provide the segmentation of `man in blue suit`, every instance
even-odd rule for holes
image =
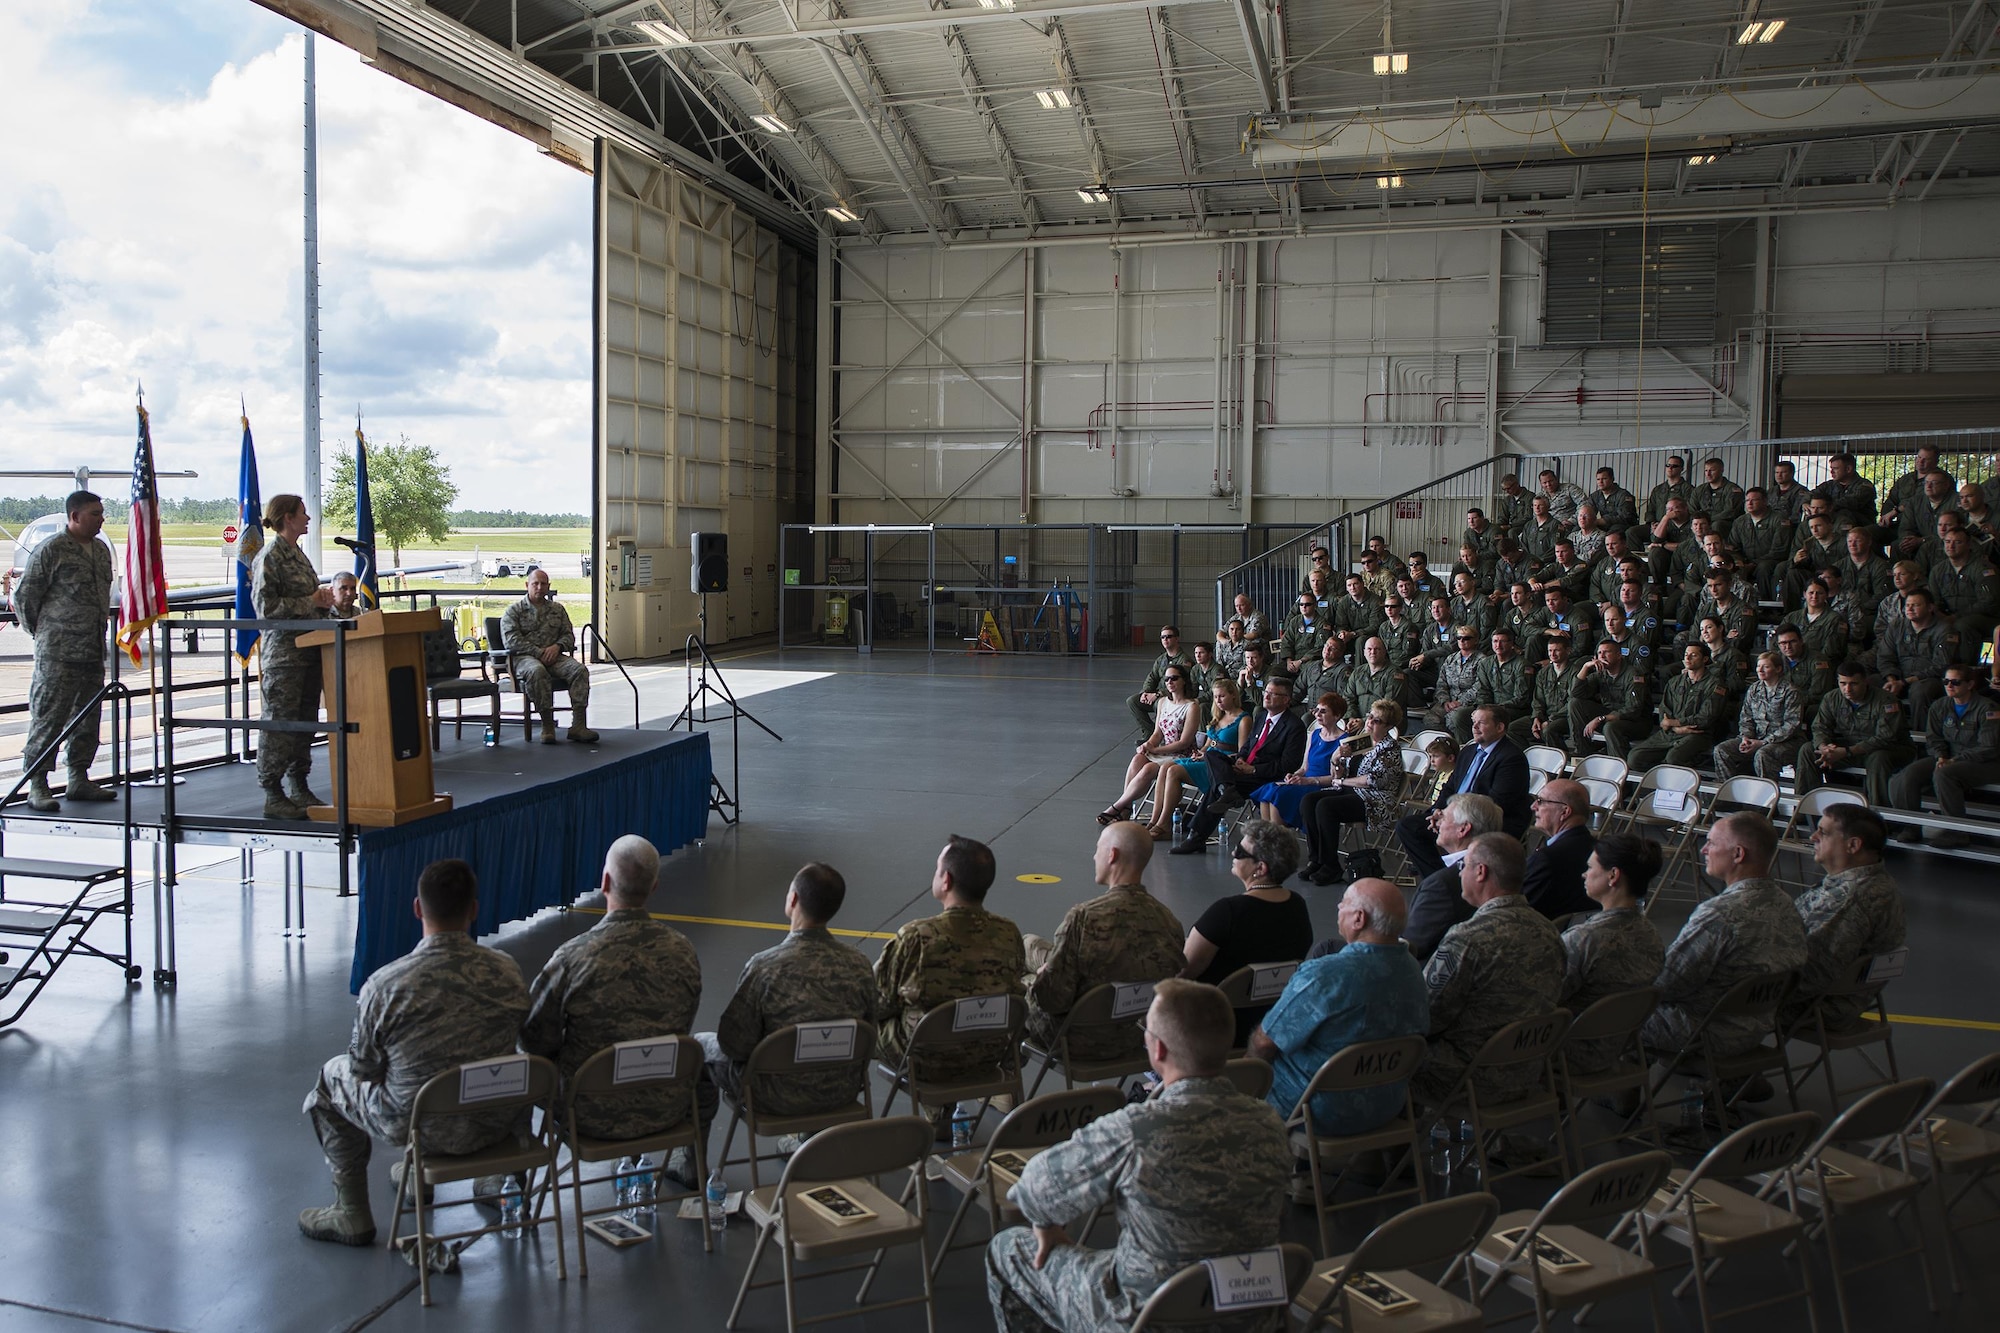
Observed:
[[[1486,796],[1500,806],[1503,832],[1518,839],[1530,823],[1527,762],[1524,750],[1506,736],[1506,715],[1497,705],[1483,704],[1475,708],[1472,720],[1472,743],[1460,750],[1452,773],[1429,812],[1406,815],[1397,824],[1397,839],[1409,858],[1412,871],[1420,883],[1443,868],[1443,857],[1436,838],[1437,819],[1447,798],[1461,792]]]
[[[1211,753],[1206,757],[1212,779],[1209,795],[1181,840],[1171,848],[1171,854],[1188,855],[1200,852],[1230,806],[1266,783],[1280,780],[1302,766],[1307,737],[1305,725],[1289,712],[1293,685],[1288,677],[1273,675],[1264,686],[1263,707],[1256,716],[1251,740],[1237,759]]]

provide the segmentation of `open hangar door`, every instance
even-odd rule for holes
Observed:
[[[599,139],[595,154],[595,618],[610,649],[621,658],[655,657],[678,651],[697,628],[701,600],[690,588],[693,533],[724,533],[728,540],[728,592],[708,597],[706,635],[712,644],[776,631],[779,524],[812,519],[812,495],[799,480],[811,478],[815,260],[715,191],[659,162]]]

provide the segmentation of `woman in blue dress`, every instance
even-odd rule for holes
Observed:
[[[1156,842],[1173,838],[1172,816],[1181,799],[1185,787],[1190,785],[1206,795],[1212,781],[1205,755],[1212,753],[1228,759],[1238,753],[1248,731],[1249,716],[1243,707],[1239,688],[1233,678],[1219,677],[1211,685],[1210,723],[1206,730],[1195,732],[1193,753],[1160,766],[1155,783],[1153,816],[1148,828]]]
[[[1251,796],[1260,803],[1261,818],[1295,828],[1300,828],[1300,808],[1308,792],[1330,785],[1334,753],[1346,734],[1340,722],[1347,712],[1346,700],[1337,693],[1320,694],[1313,713],[1314,725],[1308,734],[1308,744],[1301,768],[1280,781],[1259,787]]]

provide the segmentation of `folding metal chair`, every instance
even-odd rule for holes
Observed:
[[[1724,777],[1696,819],[1687,826],[1658,878],[1656,891],[1648,897],[1648,907],[1676,883],[1682,864],[1690,865],[1694,901],[1707,896],[1705,874],[1696,854],[1703,838],[1721,817],[1739,811],[1755,811],[1774,821],[1780,798],[1779,785],[1770,779],[1747,775]]]
[[[1774,862],[1774,877],[1788,887],[1808,888],[1814,879],[1815,866],[1811,836],[1820,816],[1831,807],[1848,804],[1866,805],[1862,793],[1852,789],[1824,786],[1806,793],[1795,802],[1792,814],[1782,830]],[[1801,876],[1796,879],[1775,873],[1782,859],[1789,856],[1800,861]]]
[[[1554,1055],[1571,1024],[1571,1013],[1559,1008],[1544,1014],[1510,1023],[1497,1030],[1481,1047],[1437,1110],[1436,1120],[1464,1119],[1473,1126],[1473,1152],[1478,1160],[1481,1183],[1489,1187],[1500,1179],[1533,1171],[1552,1160],[1565,1181],[1572,1175],[1561,1123],[1561,1103],[1555,1082]],[[1495,1170],[1490,1157],[1490,1146],[1502,1132],[1543,1119],[1553,1126],[1550,1157]],[[1479,1073],[1535,1065],[1535,1088],[1526,1095],[1498,1103],[1482,1102],[1476,1081]]]
[[[1595,754],[1578,758],[1575,762],[1570,776],[1579,781],[1590,780],[1610,782],[1622,793],[1629,772],[1627,761],[1608,754]]]
[[[1667,1239],[1689,1251],[1689,1273],[1673,1290],[1681,1298],[1691,1284],[1695,1289],[1701,1329],[1706,1333],[1721,1319],[1797,1299],[1805,1301],[1809,1326],[1818,1332],[1810,1254],[1794,1244],[1806,1236],[1807,1223],[1791,1206],[1779,1207],[1769,1197],[1801,1169],[1800,1157],[1822,1125],[1819,1115],[1811,1112],[1794,1112],[1749,1123],[1713,1147],[1691,1171],[1673,1170],[1664,1189],[1647,1198],[1640,1212],[1627,1217],[1608,1237],[1615,1244],[1627,1230],[1641,1229],[1649,1240]],[[1800,1287],[1720,1312],[1711,1308],[1709,1287],[1723,1261],[1745,1252],[1772,1246],[1799,1264]],[[1734,1186],[1766,1172],[1776,1173],[1753,1195]],[[1644,1243],[1635,1238],[1632,1249],[1644,1251]]]
[[[1217,984],[1239,1015],[1239,1028],[1245,1011],[1267,1011],[1276,1001],[1301,964],[1297,961],[1245,965],[1220,980]],[[1238,1045],[1232,1049],[1231,1055],[1242,1055],[1246,1048]]]
[[[1039,1150],[1065,1141],[1076,1131],[1101,1116],[1118,1111],[1127,1103],[1117,1088],[1087,1087],[1051,1093],[1022,1102],[1002,1120],[983,1149],[954,1154],[943,1160],[941,1180],[962,1196],[932,1262],[933,1276],[941,1268],[948,1254],[959,1248],[984,1248],[1003,1226],[1019,1222],[1019,1216],[1006,1201],[1004,1189],[996,1189],[991,1166],[994,1155],[1011,1152],[1026,1157]],[[959,1245],[953,1243],[976,1198],[985,1201],[989,1227],[987,1239]]]
[[[524,1203],[530,1195],[534,1203],[518,1225],[524,1229],[553,1225],[556,1236],[559,1280],[567,1278],[560,1191],[556,1189],[558,1141],[552,1129],[558,1071],[551,1061],[534,1055],[514,1055],[456,1065],[432,1076],[419,1090],[411,1111],[409,1141],[406,1147],[387,1247],[398,1248],[400,1223],[406,1214],[415,1216],[414,1263],[418,1270],[422,1305],[431,1305],[429,1286],[433,1248],[457,1241],[468,1241],[502,1228],[498,1223],[442,1234],[431,1231],[429,1218],[436,1207],[471,1207],[473,1199],[439,1205],[428,1199],[437,1186],[487,1176],[521,1175],[524,1182]],[[511,1132],[490,1146],[469,1153],[449,1154],[426,1150],[424,1131],[429,1120],[500,1110],[542,1111],[541,1128],[524,1144]],[[552,1217],[542,1217],[542,1204],[553,1200]],[[543,1173],[540,1185],[533,1180],[536,1172]],[[495,1095],[490,1088],[508,1089]]]
[[[1413,747],[1419,751],[1425,751],[1432,742],[1441,739],[1451,738],[1451,733],[1441,729],[1428,729],[1419,732],[1413,739]]]
[[[697,1182],[707,1177],[706,1136],[699,1124],[697,1089],[703,1066],[702,1046],[691,1037],[670,1035],[618,1043],[602,1050],[585,1061],[567,1082],[559,1130],[570,1151],[565,1169],[569,1177],[580,1278],[588,1277],[588,1252],[583,1225],[588,1218],[619,1211],[621,1202],[586,1209],[582,1187],[613,1181],[615,1173],[586,1178],[584,1166],[686,1147],[692,1151]],[[677,1099],[685,1111],[669,1129],[628,1139],[603,1139],[582,1134],[578,1128],[578,1106],[603,1097],[640,1092],[658,1100],[663,1117]],[[697,1190],[657,1197],[657,1203],[673,1203],[702,1194]],[[703,1226],[704,1252],[713,1251],[712,1233]],[[656,1184],[664,1173],[654,1172]]]
[[[1661,830],[1668,846],[1654,891],[1647,896],[1645,911],[1650,914],[1653,905],[1671,884],[1681,858],[1692,838],[1700,815],[1699,792],[1701,777],[1694,769],[1662,763],[1644,772],[1624,807],[1623,831],[1635,832],[1648,828]]]
[[[1926,1243],[1919,1218],[1899,1206],[1916,1198],[1927,1183],[1913,1162],[1908,1140],[1913,1114],[1930,1100],[1937,1086],[1932,1079],[1918,1078],[1879,1087],[1836,1116],[1805,1152],[1797,1170],[1761,1178],[1784,1189],[1794,1211],[1801,1202],[1816,1209],[1819,1217],[1806,1235],[1825,1239],[1842,1330],[1852,1330],[1845,1286],[1848,1277],[1914,1255],[1918,1260],[1928,1306],[1934,1316],[1939,1310]],[[1883,1253],[1878,1239],[1871,1239],[1867,1260],[1842,1253],[1836,1224],[1842,1219],[1879,1211],[1908,1222],[1913,1244]],[[1869,1157],[1842,1150],[1839,1145],[1878,1141],[1888,1140]],[[1880,1159],[1894,1153],[1900,1165],[1892,1166]]]
[[[1164,1327],[1229,1327],[1231,1313],[1240,1315],[1247,1328],[1257,1314],[1287,1311],[1309,1276],[1313,1258],[1303,1245],[1285,1242],[1267,1251],[1197,1261],[1187,1266],[1154,1290],[1129,1328],[1129,1333]],[[1282,1299],[1234,1311],[1218,1309],[1214,1296],[1214,1272],[1252,1263],[1256,1258],[1276,1252],[1284,1278]]]
[[[1444,1282],[1488,1231],[1501,1206],[1491,1193],[1474,1193],[1417,1205],[1377,1226],[1351,1253],[1317,1263],[1292,1308],[1307,1332],[1324,1324],[1352,1332],[1359,1330],[1423,1329],[1425,1333],[1454,1333],[1486,1327],[1479,1308],[1419,1276],[1413,1269],[1442,1264]],[[1415,1303],[1392,1314],[1377,1315],[1357,1297],[1386,1282]]]
[[[1546,745],[1529,745],[1524,751],[1530,771],[1544,774],[1546,778],[1561,775],[1570,761],[1569,755],[1560,748]]]
[[[1673,1164],[1666,1151],[1651,1151],[1601,1164],[1584,1171],[1561,1188],[1540,1210],[1519,1210],[1500,1215],[1486,1237],[1469,1254],[1466,1262],[1488,1276],[1476,1290],[1476,1301],[1484,1308],[1502,1284],[1534,1301],[1533,1309],[1496,1320],[1488,1316],[1487,1327],[1533,1316],[1538,1333],[1548,1333],[1550,1313],[1587,1307],[1628,1292],[1642,1289],[1648,1297],[1655,1333],[1662,1329],[1661,1305],[1646,1235],[1640,1231],[1638,1252],[1620,1247],[1585,1227],[1615,1217],[1614,1230],[1641,1208],[1665,1182]],[[1557,1271],[1540,1261],[1539,1246],[1545,1242],[1559,1247],[1584,1262]]]
[[[1267,1098],[1274,1080],[1274,1071],[1271,1065],[1262,1060],[1247,1056],[1229,1059],[1225,1064],[1222,1076],[1234,1084],[1239,1092],[1253,1100],[1262,1101]]]
[[[1594,833],[1607,832],[1616,819],[1624,801],[1624,789],[1622,785],[1595,778],[1577,779],[1587,792],[1590,806],[1589,823]]]
[[[1848,984],[1820,994],[1785,1034],[1786,1039],[1812,1046],[1816,1053],[1812,1061],[1794,1076],[1799,1083],[1807,1082],[1815,1070],[1823,1070],[1831,1104],[1838,1108],[1843,1095],[1834,1078],[1833,1057],[1836,1052],[1855,1051],[1876,1077],[1874,1081],[1845,1089],[1849,1095],[1898,1081],[1893,1028],[1886,1011],[1884,994],[1888,982],[1904,974],[1910,949],[1906,946],[1858,962],[1852,971]],[[1828,1028],[1826,1010],[1835,1003],[1860,1002],[1863,1012],[1854,1026]],[[1876,1065],[1867,1048],[1880,1045],[1888,1066],[1886,1071]]]
[[[1649,1056],[1665,1059],[1662,1071],[1651,1083],[1647,1094],[1654,1102],[1668,1080],[1678,1074],[1703,1085],[1702,1105],[1714,1107],[1717,1122],[1725,1130],[1734,1101],[1751,1078],[1778,1071],[1782,1076],[1788,1101],[1795,1111],[1799,1106],[1785,1042],[1776,1027],[1776,1012],[1795,985],[1797,974],[1789,970],[1752,975],[1734,984],[1716,1001],[1682,1050],[1668,1052],[1648,1047]],[[1733,1019],[1754,1020],[1761,1026],[1767,1026],[1772,1038],[1742,1052],[1722,1053],[1715,1048],[1713,1034],[1717,1021]],[[1730,1084],[1738,1085],[1735,1094],[1725,1093]],[[1697,1116],[1697,1122],[1706,1125],[1706,1116]]]
[[[1109,982],[1093,987],[1084,993],[1064,1016],[1046,1050],[1030,1039],[1021,1044],[1026,1055],[1040,1061],[1042,1066],[1027,1095],[1033,1097],[1052,1068],[1061,1069],[1066,1089],[1079,1082],[1092,1083],[1123,1079],[1146,1072],[1150,1065],[1142,1050],[1138,1056],[1098,1061],[1077,1059],[1070,1052],[1070,1041],[1080,1031],[1109,1031],[1141,1025],[1152,1000],[1154,982],[1123,983]]]
[[[1330,1057],[1314,1075],[1285,1121],[1295,1155],[1304,1155],[1310,1175],[1322,1253],[1332,1249],[1330,1216],[1345,1209],[1415,1195],[1420,1202],[1427,1197],[1422,1163],[1420,1130],[1406,1080],[1421,1067],[1428,1046],[1423,1037],[1414,1036],[1349,1045]],[[1323,1094],[1347,1094],[1400,1082],[1405,1082],[1402,1111],[1378,1127],[1353,1135],[1321,1135],[1309,1114],[1313,1099]],[[1328,1158],[1347,1159],[1362,1151],[1400,1151],[1405,1155],[1395,1160],[1385,1181],[1393,1181],[1406,1165],[1416,1181],[1409,1189],[1372,1191],[1363,1198],[1339,1204],[1329,1202],[1347,1176],[1348,1163],[1326,1184],[1324,1163]]]
[[[1993,1182],[2000,1177],[2000,1132],[1991,1127],[2000,1111],[2000,1052],[1979,1058],[1944,1083],[1919,1111],[1904,1134],[1914,1164],[1927,1172],[1936,1191],[1946,1240],[1946,1258],[1954,1292],[1963,1292],[1957,1257],[1966,1231],[2000,1221],[2000,1208],[1962,1220],[1954,1217],[1955,1210],[1976,1192],[2000,1206]],[[1967,1119],[1954,1118],[1947,1110],[1959,1107],[1981,1107]],[[1956,1190],[1946,1193],[1946,1177],[1961,1178]],[[1896,1146],[1886,1141],[1871,1153],[1871,1157]]]
[[[1658,990],[1648,987],[1607,995],[1576,1015],[1556,1052],[1557,1081],[1563,1104],[1562,1128],[1570,1134],[1578,1165],[1585,1163],[1587,1148],[1645,1138],[1656,1148],[1664,1147],[1652,1104],[1647,1053],[1639,1037],[1640,1030],[1657,1006]],[[1625,1116],[1617,1133],[1590,1139],[1584,1138],[1580,1119],[1587,1104],[1596,1099],[1616,1098],[1627,1095],[1636,1096],[1640,1102],[1634,1116]]]
[[[783,1286],[786,1333],[793,1333],[801,1323],[922,1304],[928,1330],[936,1327],[927,1233],[929,1191],[916,1189],[914,1214],[867,1179],[907,1168],[920,1178],[932,1144],[932,1127],[921,1116],[904,1116],[840,1125],[816,1134],[794,1153],[776,1186],[754,1188],[745,1198],[745,1212],[758,1229],[756,1243],[725,1327],[734,1330],[749,1291]],[[801,1321],[797,1314],[795,1286],[799,1281],[865,1270],[868,1274],[851,1308]],[[922,1294],[862,1305],[886,1249],[913,1244],[919,1249]],[[816,1186],[834,1183],[875,1216],[842,1226],[826,1220],[801,1199]],[[798,1274],[796,1264],[847,1257],[876,1250],[872,1262]],[[777,1282],[753,1280],[766,1250],[774,1241],[779,1248],[783,1275]]]
[[[810,1135],[829,1128],[872,1118],[873,1110],[867,1070],[875,1049],[876,1029],[872,1024],[849,1018],[821,1023],[786,1026],[761,1039],[744,1065],[740,1082],[741,1096],[722,1095],[732,1109],[721,1154],[721,1165],[749,1164],[753,1188],[760,1187],[758,1162],[777,1157],[778,1153],[758,1154],[755,1141],[760,1137]],[[757,1105],[758,1089],[768,1081],[803,1072],[822,1073],[850,1066],[857,1091],[856,1098],[825,1112],[782,1115],[761,1110]],[[749,1131],[745,1159],[731,1159],[728,1155],[739,1123]]]
[[[899,1093],[907,1094],[913,1114],[925,1107],[951,1107],[962,1101],[979,1100],[982,1116],[994,1097],[1005,1095],[1018,1101],[1022,1096],[1021,1044],[1025,1030],[1027,1004],[1024,998],[996,994],[946,1001],[926,1013],[908,1039],[902,1060],[895,1066],[878,1062],[877,1068],[890,1079],[881,1114],[888,1116]],[[924,1064],[966,1047],[991,1045],[1003,1038],[1002,1059],[992,1070],[958,1082],[934,1081],[924,1076]]]

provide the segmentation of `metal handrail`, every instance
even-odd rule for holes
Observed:
[[[633,694],[634,718],[634,730],[640,729],[640,697],[636,684],[622,662],[608,644],[592,622],[585,622],[577,631],[580,642],[586,637],[595,641],[598,648],[618,670]]]

